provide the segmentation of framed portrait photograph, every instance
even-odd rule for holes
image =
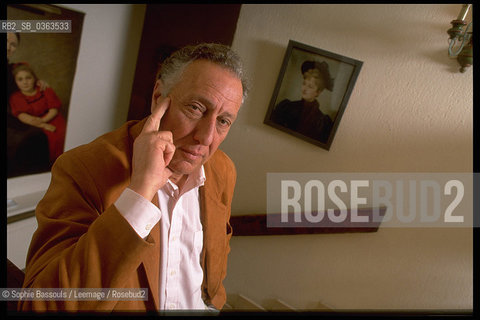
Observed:
[[[357,60],[294,41],[290,39],[284,59],[264,122],[266,124],[293,135],[327,150],[329,150],[353,89],[363,63],[362,61]]]
[[[76,68],[84,17],[84,13],[51,4],[9,4],[6,9],[8,20],[17,21],[21,30],[6,33],[7,47],[7,96],[5,100],[7,112],[7,178],[11,178],[40,173],[48,172],[56,159],[64,150],[70,100]],[[42,32],[40,28],[55,28],[66,27],[58,21],[70,21],[71,27],[67,33],[54,30]],[[31,28],[38,28],[34,33]]]

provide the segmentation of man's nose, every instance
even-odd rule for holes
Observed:
[[[212,143],[216,128],[216,118],[212,116],[210,117],[205,117],[203,118],[198,122],[195,130],[194,139],[203,145],[208,146]]]

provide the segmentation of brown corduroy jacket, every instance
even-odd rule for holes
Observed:
[[[36,208],[38,228],[34,234],[28,251],[24,288],[148,288],[148,301],[51,301],[45,300],[19,301],[19,310],[32,311],[154,311],[159,309],[158,297],[160,246],[160,227],[156,225],[145,240],[141,239],[113,204],[130,182],[133,142],[143,127],[144,121],[130,121],[120,128],[102,136],[90,143],[66,152],[58,158],[52,169],[52,180],[47,192]],[[227,257],[230,250],[229,241],[233,233],[229,223],[231,203],[236,177],[234,164],[222,151],[217,150],[204,165],[206,178],[204,186],[200,187],[201,215],[204,238],[204,245],[201,257],[201,264],[204,271],[202,294],[205,302],[221,309],[227,298],[222,282],[226,275]]]

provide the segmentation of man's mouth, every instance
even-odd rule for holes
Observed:
[[[203,154],[200,152],[183,148],[179,148],[178,150],[180,150],[185,158],[189,159],[190,160],[198,160],[199,158],[203,158]]]

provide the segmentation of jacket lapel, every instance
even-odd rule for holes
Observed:
[[[221,282],[221,274],[225,263],[226,249],[226,223],[227,209],[226,205],[221,202],[221,197],[218,190],[217,179],[212,174],[208,175],[211,170],[206,169],[206,178],[205,185],[199,189],[201,204],[201,220],[203,228],[203,248],[201,256],[201,265],[204,272],[204,280],[202,286],[202,292],[211,298],[218,289]]]

